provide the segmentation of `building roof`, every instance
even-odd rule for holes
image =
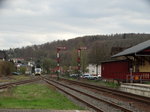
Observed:
[[[139,44],[127,49],[119,53],[112,56],[113,57],[125,56],[138,53],[139,52],[149,47],[150,47],[150,40],[143,42]]]
[[[109,63],[118,62],[127,62],[129,60],[107,60],[109,61],[105,61],[101,62],[101,64],[105,63]]]

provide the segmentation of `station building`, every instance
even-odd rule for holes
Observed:
[[[144,80],[150,80],[150,40],[144,42],[127,49],[117,54],[112,56],[113,58],[117,59],[117,61],[113,61],[105,62],[102,63],[102,77],[108,79],[114,79],[123,81],[132,80],[132,81],[137,80],[143,81]]]

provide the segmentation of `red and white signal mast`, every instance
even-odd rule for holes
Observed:
[[[81,73],[81,50],[86,50],[87,49],[87,47],[81,47],[77,49],[77,64],[78,64],[78,76],[80,76]],[[78,77],[79,78],[79,77]]]
[[[60,70],[60,50],[66,50],[66,47],[62,46],[58,47],[57,48],[57,78],[59,81],[59,75],[61,71]]]

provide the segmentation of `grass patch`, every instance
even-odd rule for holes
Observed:
[[[100,85],[102,85],[112,88],[118,88],[120,85],[117,83],[111,82],[99,81]]]
[[[30,76],[22,75],[12,75],[8,77],[7,76],[3,77],[0,77],[0,83],[11,82],[13,82],[23,80],[27,80],[32,78]]]
[[[86,82],[97,85],[102,86],[104,86],[112,88],[118,88],[120,85],[118,83],[105,81],[101,80],[86,80],[88,81],[84,81]]]
[[[13,75],[12,77],[13,79],[18,81],[21,80],[27,80],[31,78],[30,76],[24,75]]]
[[[143,82],[143,84],[150,84],[150,81],[145,81],[147,82]]]
[[[87,79],[81,79],[81,77],[79,81],[77,78],[75,78],[67,77],[69,78],[65,77],[66,78],[70,80],[72,80],[84,82],[97,85],[102,86],[104,86],[112,88],[118,88],[120,85],[116,82],[115,81],[113,82],[100,80],[87,80],[89,79],[85,80]]]
[[[50,89],[50,88],[44,85],[40,84],[28,84],[26,85],[18,86],[13,88],[8,91],[1,93],[0,94],[0,108],[22,108],[39,109],[58,109],[62,110],[77,109],[84,109],[76,105],[65,97],[65,96],[57,92],[54,88]]]

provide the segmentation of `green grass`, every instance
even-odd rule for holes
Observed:
[[[104,86],[112,88],[118,88],[120,85],[119,84],[115,82],[111,82],[100,80],[81,80],[83,79],[77,80],[76,78],[66,77],[64,77],[70,80],[74,80],[77,81],[75,80],[80,81],[93,84],[101,86]]]
[[[103,85],[104,85],[111,88],[118,88],[120,85],[116,83],[112,82],[107,82],[101,81],[100,84]]]
[[[112,88],[118,88],[120,85],[119,84],[115,82],[111,82],[99,80],[89,80],[90,83],[102,86],[104,86]]]
[[[10,76],[8,77],[10,78],[6,77],[0,77],[0,83],[9,82],[13,82],[22,80],[26,80],[31,79],[31,77],[24,75],[12,75]]]
[[[76,109],[84,109],[76,105],[65,97],[65,96],[59,93],[53,88],[50,89],[50,88],[44,85],[40,84],[27,84],[29,85],[24,85],[13,88],[8,91],[1,93],[0,94],[0,108],[22,108],[39,109],[59,109],[63,110]]]
[[[14,75],[11,77],[15,80],[25,80],[30,79],[30,77],[26,75]]]
[[[148,82],[143,82],[143,84],[150,84],[150,81],[146,81]]]

